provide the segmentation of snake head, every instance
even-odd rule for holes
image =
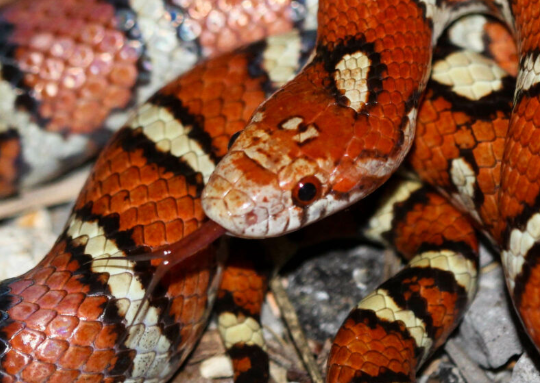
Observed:
[[[236,236],[257,238],[281,235],[300,228],[346,207],[370,193],[382,184],[400,164],[412,143],[412,131],[416,110],[413,105],[407,110],[404,102],[393,105],[394,100],[384,92],[382,100],[375,98],[343,95],[326,72],[323,63],[315,62],[306,67],[296,79],[277,92],[257,109],[248,125],[234,142],[209,179],[202,196],[202,204],[207,216]]]
[[[299,102],[292,102],[282,105],[281,111],[290,111],[288,118],[280,120],[262,106],[233,144],[228,153],[217,166],[203,191],[202,204],[207,216],[222,226],[231,234],[242,237],[259,238],[285,234],[330,215],[364,197],[386,180],[397,165],[394,161],[388,162],[368,156],[351,155],[360,151],[361,142],[355,137],[355,118],[351,118],[350,111],[337,105],[331,105],[326,112],[305,112],[302,116],[292,114]]]
[[[207,215],[234,235],[246,237],[265,237],[274,236],[297,229],[309,221],[314,221],[324,216],[327,209],[327,201],[324,197],[329,192],[329,175],[324,166],[317,160],[304,155],[295,141],[294,135],[303,135],[305,140],[319,133],[312,127],[302,127],[300,132],[297,125],[301,125],[302,117],[293,117],[282,123],[278,129],[266,129],[260,113],[256,114],[250,124],[235,141],[210,178],[203,194],[203,207]]]

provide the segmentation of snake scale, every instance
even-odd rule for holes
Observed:
[[[299,16],[299,10],[314,5],[301,2],[249,2],[250,14],[242,14],[230,2],[150,1],[19,1],[2,9],[0,18],[1,66],[0,185],[3,196],[40,181],[96,152],[123,118],[123,109],[147,98],[165,82],[169,82],[135,111],[102,151],[62,234],[50,252],[35,269],[0,285],[0,365],[2,382],[165,382],[183,362],[200,335],[216,295],[219,328],[233,362],[236,382],[268,382],[268,362],[258,316],[266,287],[262,244],[237,239],[230,242],[231,259],[223,271],[221,247],[214,243],[179,264],[151,254],[157,249],[170,249],[199,228],[208,217],[240,237],[269,237],[298,229],[351,205],[381,186],[401,164],[410,148],[409,166],[453,202],[414,180],[394,180],[383,203],[367,225],[366,233],[371,239],[389,244],[410,261],[407,267],[357,304],[336,336],[328,362],[327,382],[407,382],[435,348],[443,344],[475,294],[478,269],[477,226],[500,248],[509,288],[518,312],[534,344],[540,345],[538,253],[536,243],[540,237],[538,206],[540,163],[536,125],[540,69],[536,23],[538,6],[535,2],[395,0],[319,1],[317,39],[309,15]],[[181,77],[173,78],[199,57],[211,55],[267,33],[285,31],[295,26],[301,29],[206,60]],[[435,53],[431,83],[424,93],[431,68],[432,48],[444,30],[456,20],[471,13],[486,13],[505,21],[518,40],[516,52],[509,32],[498,23],[480,16],[457,21]],[[268,22],[269,32],[260,27],[247,33],[249,15]],[[69,142],[46,160],[39,148]],[[457,38],[475,33],[496,48]]]

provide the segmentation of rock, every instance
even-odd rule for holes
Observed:
[[[437,358],[429,362],[423,367],[421,369],[417,377],[419,383],[474,383],[472,382],[468,382],[464,380],[458,368],[445,354],[441,358]]]
[[[200,368],[200,372],[201,376],[208,379],[223,378],[233,377],[233,369],[231,359],[226,355],[218,355],[205,360],[201,363]]]
[[[501,267],[497,267],[488,272],[481,274],[479,290],[471,306],[465,315],[463,322],[460,326],[458,335],[455,339],[462,349],[466,351],[472,359],[481,365],[488,368],[498,368],[506,364],[510,358],[523,352],[523,347],[519,339],[517,328],[521,324],[514,320],[513,310],[505,289],[505,283]]]
[[[491,246],[491,244],[487,243],[487,239],[485,244],[481,242],[479,250],[480,262],[480,267],[485,267],[485,266],[494,262],[498,262],[499,258],[499,256],[498,252],[493,250]]]
[[[437,373],[438,381],[442,383],[465,383],[465,382],[460,373],[457,367],[451,363],[447,362],[442,362]],[[434,377],[430,378],[433,379]]]
[[[308,337],[323,342],[328,338],[332,338],[336,333],[353,306],[382,282],[384,257],[383,251],[366,245],[360,245],[353,243],[347,247],[335,250],[329,245],[326,249],[322,246],[317,246],[317,254],[306,260],[297,268],[286,274],[288,278],[287,292]],[[339,242],[331,242],[339,246]]]
[[[506,369],[501,369],[503,370],[487,371],[486,370],[486,374],[491,381],[493,383],[506,383],[510,382],[512,374],[512,370]]]
[[[510,383],[531,383],[540,382],[540,373],[539,366],[535,366],[535,365],[528,354],[524,353],[515,365]],[[538,358],[537,354],[535,358]]]
[[[49,213],[45,210],[39,210],[24,215],[16,219],[5,222],[0,228],[0,250],[0,280],[15,277],[27,271],[33,267],[42,259],[52,246],[57,236],[52,231],[52,226]]]

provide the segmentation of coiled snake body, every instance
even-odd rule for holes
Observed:
[[[443,188],[485,224],[485,231],[500,245],[512,296],[531,338],[539,345],[536,263],[538,171],[534,134],[538,73],[534,4],[464,1],[320,1],[319,30],[314,56],[297,77],[257,109],[257,105],[306,63],[313,40],[311,32],[298,32],[206,61],[160,90],[144,104],[107,145],[77,201],[66,229],[45,259],[32,271],[2,284],[1,380],[34,382],[87,381],[164,382],[184,360],[203,328],[221,273],[215,245],[172,267],[160,259],[138,259],[136,255],[173,244],[198,229],[206,214],[235,235],[260,237],[285,233],[322,218],[357,201],[381,185],[401,163],[413,142],[415,121],[421,94],[429,76],[432,45],[450,22],[470,12],[486,12],[507,20],[520,38],[520,71],[511,115],[511,79],[495,62],[454,46],[434,66],[435,80],[419,113],[419,129],[410,163],[428,182]],[[409,266],[359,303],[338,332],[329,357],[328,382],[377,381],[412,381],[417,368],[454,328],[476,289],[478,242],[471,222],[444,198],[412,181],[401,181],[369,224],[367,232],[372,238],[392,243],[410,261]],[[235,241],[230,253],[239,253],[224,273],[218,293],[219,327],[233,361],[237,382],[263,382],[269,379],[258,315],[267,278],[259,270],[258,246]],[[45,121],[49,130],[63,131],[67,112],[54,105],[57,94],[68,93],[77,71],[66,71],[64,85],[50,95],[52,79],[30,73],[37,48],[52,49],[45,39],[34,41],[19,22],[31,11],[30,2],[21,1],[3,12],[3,30],[16,31],[3,55],[12,61],[2,64],[2,75],[31,93],[41,88],[42,99],[32,103],[24,92],[13,96],[19,112],[2,130],[3,193],[12,193],[20,176],[10,170],[21,161],[20,138],[9,123]],[[80,96],[90,99],[72,105],[73,123],[80,131],[101,123],[103,116],[94,116],[101,73],[115,84],[107,111],[120,107],[119,94],[136,82],[135,69],[144,55],[121,54],[124,35],[100,30],[102,54],[110,47],[125,61],[109,70],[84,72],[92,86],[80,88]],[[467,60],[493,76],[483,80],[473,76],[473,85],[458,88],[449,69],[466,68]],[[72,0],[54,13],[50,2],[42,2],[47,14],[96,21],[91,11]],[[95,2],[107,12],[130,9],[127,2]],[[58,27],[44,21],[36,27],[58,35]],[[26,55],[27,71],[17,62]],[[154,49],[143,37],[140,47]],[[21,108],[36,114],[24,118]]]

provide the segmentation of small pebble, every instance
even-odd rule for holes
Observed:
[[[527,353],[523,354],[515,365],[510,383],[531,383],[540,382],[540,373],[539,366],[535,366],[535,365]],[[538,358],[538,354],[534,357]]]
[[[211,379],[231,377],[233,376],[233,370],[231,361],[229,357],[225,355],[217,355],[219,356],[212,357],[202,362],[200,366],[200,371],[201,375],[205,378]]]
[[[482,273],[480,277],[479,290],[470,308],[466,313],[458,331],[458,335],[455,339],[462,349],[466,351],[472,359],[484,367],[489,368],[499,368],[508,363],[511,358],[523,352],[523,347],[520,341],[517,327],[522,325],[514,319],[513,308],[505,291],[506,287],[501,267],[497,267],[486,273]]]

